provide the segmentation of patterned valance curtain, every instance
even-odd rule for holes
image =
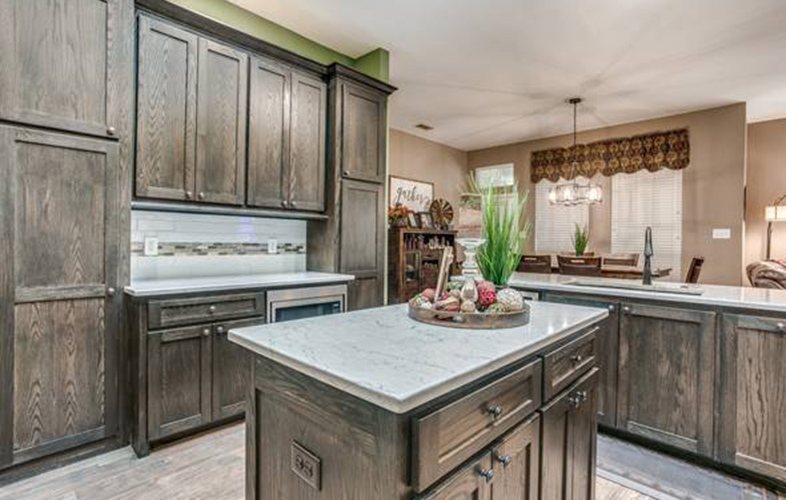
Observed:
[[[578,144],[575,148],[575,159],[577,165],[574,172],[572,165],[574,159],[573,148],[557,148],[533,152],[531,156],[531,180],[535,184],[544,178],[556,183],[561,178],[569,180],[577,176],[591,177],[599,173],[607,177],[619,173],[631,173],[644,169],[654,172],[664,168],[675,170],[684,169],[690,164],[690,150],[688,128],[665,132],[659,132],[625,138],[619,138],[584,144]]]

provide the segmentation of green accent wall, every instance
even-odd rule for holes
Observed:
[[[223,23],[265,41],[326,65],[336,62],[352,67],[368,75],[387,82],[389,77],[388,54],[384,49],[377,49],[357,59],[352,58],[307,38],[293,31],[250,12],[225,0],[168,0],[172,3]]]

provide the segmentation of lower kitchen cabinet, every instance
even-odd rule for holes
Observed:
[[[250,366],[248,351],[228,339],[228,330],[256,325],[264,323],[264,318],[252,318],[254,319],[237,320],[214,325],[212,356],[212,417],[214,421],[244,414],[245,410],[246,393]]]
[[[494,477],[491,485],[492,491],[492,500],[537,500],[539,492],[540,460],[540,417],[536,415],[520,425],[505,437],[492,451],[492,456]]]
[[[718,446],[719,459],[726,463],[744,468],[758,474],[786,482],[786,398],[784,394],[786,384],[786,319],[730,314],[725,314],[722,318],[721,340],[720,399]]]
[[[541,436],[542,443],[541,470],[541,500],[559,499],[568,499],[583,500],[594,498],[597,425],[597,385],[598,369],[593,369],[541,410],[542,427]]]
[[[618,425],[626,431],[682,449],[710,456],[713,450],[713,427],[716,314],[711,312],[643,304],[623,303],[620,325],[619,385],[618,400]]]
[[[211,326],[194,326],[151,333],[148,337],[148,427],[149,439],[154,440],[204,425],[210,421],[211,407]]]
[[[462,499],[473,500],[492,500],[490,484],[494,476],[492,467],[492,458],[490,453],[486,453],[459,471],[450,479],[440,486],[432,493],[420,498],[422,500],[458,500]]]

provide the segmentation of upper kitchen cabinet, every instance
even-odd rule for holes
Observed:
[[[118,133],[118,113],[124,93],[118,91],[123,79],[122,70],[124,23],[130,21],[126,18],[127,0],[3,0],[0,4],[0,80],[0,118],[18,123],[104,137],[112,137]]]
[[[139,16],[136,196],[180,201],[193,200],[217,204],[242,205],[245,191],[245,165],[248,56],[243,52],[204,38],[161,20]]]
[[[248,185],[247,202],[249,206],[268,208],[284,208],[311,211],[323,211],[325,207],[325,163],[327,90],[323,80],[296,72],[285,66],[263,58],[254,58],[252,62],[250,90]]]
[[[348,81],[340,81],[341,103],[337,126],[341,132],[340,165],[342,174],[345,178],[382,183],[385,178],[387,123],[387,94],[354,84]]]

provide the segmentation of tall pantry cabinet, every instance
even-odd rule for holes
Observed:
[[[79,449],[87,450],[116,445],[119,435],[118,381],[118,326],[121,295],[116,289],[127,280],[130,186],[125,180],[132,163],[130,153],[133,100],[133,0],[5,0],[0,3],[0,133],[0,383],[0,472],[11,466],[57,461],[57,453]]]

